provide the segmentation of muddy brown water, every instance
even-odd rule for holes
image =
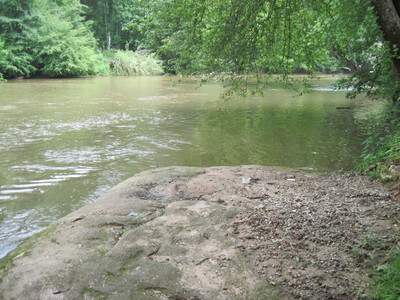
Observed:
[[[152,168],[176,165],[187,166],[201,166],[254,164],[286,167],[322,173],[351,170],[357,163],[367,131],[367,124],[380,105],[361,98],[352,101],[345,99],[345,92],[332,90],[328,87],[333,77],[322,78],[313,93],[297,97],[293,92],[282,89],[269,89],[265,95],[227,101],[220,100],[222,89],[218,84],[207,84],[199,88],[195,82],[186,82],[175,85],[173,77],[120,77],[116,78],[102,78],[11,81],[0,85],[0,257],[4,256],[25,239],[49,225],[53,221],[90,202],[111,187],[138,172]]]

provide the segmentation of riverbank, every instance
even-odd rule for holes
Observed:
[[[398,244],[399,236],[400,205],[387,190],[363,177],[337,176],[323,177],[310,174],[260,166],[192,168],[177,167],[154,170],[141,173],[119,184],[94,202],[61,219],[44,231],[30,239],[1,261],[0,276],[0,298],[11,299],[168,299],[257,299],[261,297],[275,299],[322,299],[326,298],[349,299],[367,297],[371,280],[368,276],[371,267],[384,266],[387,253]]]

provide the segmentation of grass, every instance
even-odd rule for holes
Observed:
[[[375,283],[373,287],[373,295],[375,299],[392,300],[396,300],[400,299],[400,251],[394,251],[391,255],[387,263],[378,267],[374,271],[374,275],[376,276]]]
[[[132,227],[134,226],[125,226],[127,227],[123,227],[121,230],[117,231],[117,236],[120,237],[126,232],[134,228]]]

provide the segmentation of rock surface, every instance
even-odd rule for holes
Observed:
[[[13,251],[0,262],[0,298],[7,299],[294,299],[353,299],[362,294],[366,297],[370,280],[367,275],[369,267],[384,263],[383,258],[399,241],[400,206],[388,191],[364,178],[337,176],[327,177],[260,166],[202,168],[173,167],[143,172],[121,183],[92,203],[66,216]]]

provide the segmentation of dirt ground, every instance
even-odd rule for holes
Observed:
[[[249,184],[239,188],[237,193],[248,199],[238,204],[244,208],[232,225],[232,232],[237,233],[243,241],[242,250],[252,257],[254,266],[259,274],[271,284],[285,287],[294,298],[307,299],[343,299],[368,298],[368,287],[371,282],[368,276],[371,267],[385,267],[385,261],[388,250],[399,247],[400,207],[388,190],[364,177],[333,175],[329,177],[315,176],[299,173],[286,174],[282,172],[265,172],[261,169],[251,167],[240,174],[251,178]]]
[[[38,235],[10,254],[0,265],[0,299],[107,299],[370,299],[371,267],[385,268],[387,252],[399,246],[400,204],[389,190],[361,176],[341,175],[324,176],[261,166],[232,167],[192,168],[176,167],[147,171],[135,176],[112,189],[92,204],[82,208],[60,220],[44,233]]]

